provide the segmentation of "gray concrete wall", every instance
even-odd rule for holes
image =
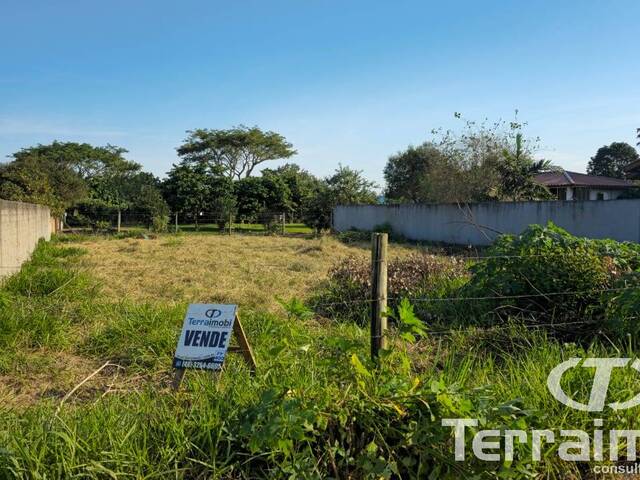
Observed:
[[[337,206],[333,214],[333,226],[338,232],[352,229],[371,230],[376,226],[386,223],[390,224],[394,232],[404,235],[407,239],[467,245],[489,245],[499,233],[519,234],[530,224],[546,224],[549,220],[577,236],[595,238],[608,238],[620,241],[640,242],[640,199],[591,201],[502,202],[481,203],[462,205],[450,204]]]
[[[39,239],[43,238],[49,241],[51,228],[50,223],[50,211],[48,207],[26,203],[0,200],[0,277],[13,273],[18,270],[23,262],[29,259]]]

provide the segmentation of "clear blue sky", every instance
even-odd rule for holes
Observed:
[[[255,125],[284,134],[300,152],[293,160],[317,175],[327,175],[340,163],[364,170],[368,177],[382,184],[382,170],[389,154],[427,139],[432,128],[457,126],[452,112],[460,111],[469,119],[511,119],[515,108],[528,123],[527,135],[540,136],[545,147],[541,155],[568,169],[582,171],[599,146],[618,140],[635,144],[635,130],[640,124],[640,0],[582,1],[286,1],[168,1],[160,0],[58,1],[0,0],[0,156],[4,157],[22,147],[57,140],[121,145],[130,151],[128,156],[159,176],[164,174],[177,159],[175,150],[190,128],[227,128],[238,124]]]

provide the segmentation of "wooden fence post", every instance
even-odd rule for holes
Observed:
[[[284,211],[282,214],[282,235],[284,236],[286,232],[286,214]]]
[[[176,211],[175,216],[175,221],[174,230],[177,235],[178,231],[178,214]]]
[[[228,233],[230,237],[232,233],[232,223],[233,221],[232,214],[230,211],[229,216],[229,231]]]
[[[374,361],[378,358],[380,350],[386,348],[387,344],[385,334],[387,327],[387,317],[382,315],[386,311],[387,305],[387,257],[388,233],[372,233],[372,263],[371,282],[372,286],[371,307],[371,356]]]
[[[117,217],[117,232],[120,233],[121,231],[121,212],[122,211],[118,210]]]

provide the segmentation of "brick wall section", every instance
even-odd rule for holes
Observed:
[[[0,200],[0,277],[8,275],[18,270],[23,262],[27,261],[41,237],[49,241],[51,235],[50,212],[49,208],[44,206],[26,203]]]

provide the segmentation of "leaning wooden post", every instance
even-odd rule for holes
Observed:
[[[175,216],[175,221],[174,230],[177,235],[178,231],[178,214],[176,211]]]
[[[232,223],[233,221],[232,214],[230,211],[229,216],[229,228],[228,235],[231,236],[232,232]]]
[[[121,231],[121,212],[122,211],[118,210],[117,217],[117,232],[120,233]]]
[[[386,312],[387,306],[387,253],[388,237],[387,233],[372,233],[372,269],[371,282],[372,286],[371,307],[371,356],[374,361],[378,358],[380,350],[386,348],[387,344],[385,334],[387,327],[387,317],[382,315]]]

